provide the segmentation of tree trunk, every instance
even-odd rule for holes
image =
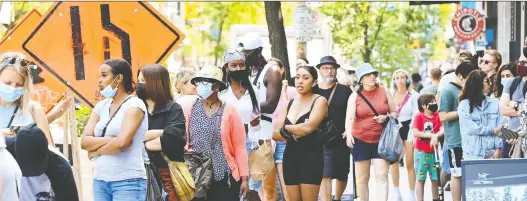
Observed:
[[[226,18],[221,18],[219,24],[219,34],[218,38],[216,42],[217,47],[221,47],[222,37],[223,26],[225,21],[224,19]],[[223,63],[222,65],[218,65],[218,60],[222,55],[217,51],[214,52],[215,59],[214,57],[214,62],[215,66],[223,66]]]
[[[264,1],[265,7],[266,18],[269,34],[269,38],[271,46],[272,57],[278,58],[284,65],[285,70],[287,79],[290,79],[290,68],[287,49],[287,39],[285,33],[283,18],[281,10],[281,2],[277,1]]]

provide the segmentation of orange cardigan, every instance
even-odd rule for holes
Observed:
[[[245,128],[240,115],[235,107],[229,104],[226,104],[222,118],[221,125],[221,139],[224,152],[228,164],[231,169],[233,178],[238,182],[242,176],[249,176],[248,167],[248,157],[246,151],[246,143]],[[186,119],[187,133],[187,143],[184,150],[189,150],[189,123],[190,113],[195,100],[196,99],[189,99],[191,100],[180,103],[183,109],[184,115]]]

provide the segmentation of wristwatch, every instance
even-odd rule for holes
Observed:
[[[514,105],[514,110],[517,111],[518,111],[519,105],[520,104],[516,102]]]

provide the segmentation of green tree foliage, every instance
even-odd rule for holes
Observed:
[[[408,46],[415,39],[421,39],[421,43],[433,41],[437,37],[433,32],[437,29],[441,29],[442,26],[434,26],[434,23],[439,23],[442,18],[439,10],[429,6],[421,6],[417,7],[409,6],[408,3],[384,2],[334,2],[330,3],[325,3],[319,8],[322,13],[329,17],[329,25],[332,32],[334,41],[342,50],[344,55],[348,57],[356,63],[369,62],[385,75],[390,75],[395,69],[402,68],[408,69],[412,64],[414,57],[411,50]]]

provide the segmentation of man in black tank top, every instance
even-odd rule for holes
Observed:
[[[318,90],[314,92],[325,97],[328,101],[328,118],[331,118],[340,132],[344,133],[345,127],[345,123],[348,99],[352,92],[351,88],[337,83],[336,80],[337,70],[340,66],[332,56],[326,56],[321,59],[320,64],[317,65],[323,82],[319,84]],[[337,138],[328,144],[323,146],[324,152],[324,172],[320,192],[321,201],[331,201],[332,186],[331,181],[333,179],[337,179],[336,186],[336,193],[333,200],[340,200],[343,193],[346,188],[348,180],[348,176],[350,169],[350,153],[344,138]]]

